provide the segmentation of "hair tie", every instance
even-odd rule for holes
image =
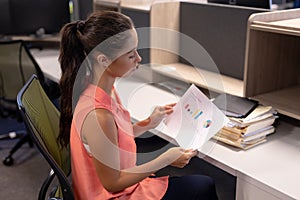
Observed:
[[[79,30],[81,32],[83,29],[85,25],[85,21],[81,20],[80,20],[78,21],[77,22],[77,30]]]

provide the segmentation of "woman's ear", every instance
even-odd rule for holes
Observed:
[[[100,53],[97,57],[97,62],[102,66],[105,68],[107,68],[109,65],[109,60],[105,55],[101,54]]]

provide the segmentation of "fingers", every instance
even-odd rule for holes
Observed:
[[[185,150],[185,165],[189,164],[189,163],[191,159],[192,158],[198,154],[198,151],[196,150],[189,149],[191,150]]]
[[[189,150],[185,150],[185,153],[187,153],[192,157],[196,156],[198,154],[198,150],[190,149]]]
[[[191,149],[187,150],[182,149],[182,153],[183,153],[181,157],[179,164],[178,162],[178,167],[182,168],[189,164],[189,163],[191,159],[192,158],[198,154],[198,151],[196,150]]]
[[[172,113],[173,112],[173,108],[169,108],[171,109],[167,108],[166,110],[165,108],[165,112],[164,110],[165,114],[169,114],[168,115]]]
[[[175,103],[171,103],[173,104],[168,104],[163,107],[164,108],[164,112],[167,114],[171,114],[173,111],[173,107],[177,104]]]
[[[167,107],[173,107],[178,103],[173,103],[165,105]]]
[[[158,106],[156,107],[157,111],[159,111],[161,114],[166,115],[171,114],[173,111],[173,107],[177,104],[175,103],[170,103],[172,104],[168,104],[163,106]]]
[[[156,108],[158,109],[157,110],[160,114],[161,115],[165,116],[166,115],[171,114],[173,111],[173,107],[169,107],[161,106]]]
[[[192,158],[198,154],[198,152],[197,150],[189,149],[187,150],[180,147],[174,147],[168,150],[172,151],[174,154],[175,152],[174,156],[175,154],[177,158],[171,164],[171,166],[176,166],[174,167],[182,168],[189,164],[191,158]]]
[[[185,159],[189,160],[193,157],[197,155],[198,152],[193,150],[187,150],[187,152],[186,150],[184,154],[185,158]]]
[[[177,167],[182,168],[189,164],[191,158],[189,157],[185,157],[187,158],[183,158],[177,163]]]

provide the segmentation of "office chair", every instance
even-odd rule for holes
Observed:
[[[39,194],[39,200],[45,199],[50,185],[55,176],[57,177],[59,182],[59,190],[55,194],[50,194],[52,199],[60,199],[62,198],[67,200],[74,199],[70,181],[69,182],[68,176],[70,173],[70,156],[68,148],[61,148],[57,142],[57,138],[59,131],[59,123],[60,113],[59,111],[48,97],[40,83],[36,75],[33,75],[19,92],[17,98],[17,102],[20,114],[28,129],[29,135],[31,136],[34,143],[43,156],[47,161],[51,167],[51,171],[41,188]]]
[[[15,118],[19,123],[21,118],[19,117],[16,100],[17,95],[19,91],[32,74],[37,74],[37,75],[43,83],[41,84],[45,85],[44,80],[45,80],[42,72],[37,63],[34,59],[29,50],[25,44],[22,40],[17,40],[15,41],[1,41],[0,44],[0,115],[5,118],[10,117]],[[14,130],[9,133],[0,133],[0,140],[9,139],[14,139],[20,137],[20,140],[16,144],[11,150],[6,158],[4,158],[3,163],[8,166],[12,165],[14,161],[12,156],[24,143],[29,142],[29,145],[32,146],[32,142],[30,141],[30,137],[26,134],[26,130]]]

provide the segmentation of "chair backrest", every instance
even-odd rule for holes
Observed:
[[[4,41],[0,42],[0,74],[1,96],[5,96],[8,99],[16,99],[18,93],[28,79],[34,74],[38,76],[40,81],[42,81],[43,74],[41,70],[33,57],[25,44],[22,40],[16,40],[14,41],[8,41],[4,42]]]
[[[16,101],[17,95],[20,90],[28,79],[34,74],[36,74],[41,82],[44,83],[44,77],[42,72],[39,66],[31,54],[25,43],[21,40],[16,40],[14,41],[1,41],[0,44],[0,106],[2,110],[13,111],[17,111]]]
[[[48,162],[58,179],[61,187],[62,193],[64,199],[73,199],[73,195],[71,185],[67,177],[70,172],[70,157],[68,148],[60,148],[60,146],[57,142],[57,138],[59,131],[59,123],[60,113],[55,106],[47,96],[36,75],[33,75],[27,82],[18,94],[17,98],[17,102],[20,112],[21,116],[25,123],[28,129],[29,133],[32,137],[34,142],[39,150]]]

